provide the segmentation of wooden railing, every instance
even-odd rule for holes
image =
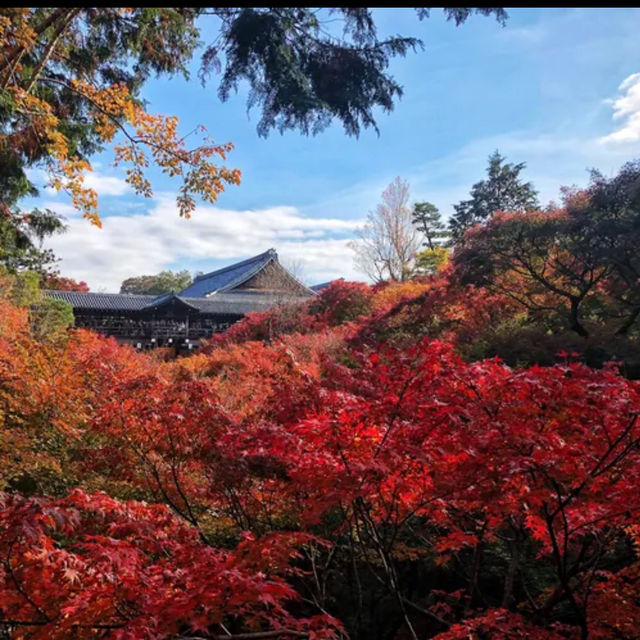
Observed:
[[[227,322],[223,323],[207,322],[189,323],[152,320],[148,321],[103,317],[76,317],[75,327],[89,329],[100,333],[118,338],[149,340],[153,338],[165,340],[171,338],[175,340],[186,339],[195,340],[208,337],[215,333],[221,332],[227,329],[232,323]]]

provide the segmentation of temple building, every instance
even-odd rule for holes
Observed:
[[[114,337],[119,341],[133,344],[139,348],[148,348],[156,346],[173,346],[177,348],[190,348],[214,333],[223,331],[249,312],[265,310],[278,305],[304,300],[316,294],[281,265],[273,248],[264,253],[209,273],[198,276],[191,285],[179,292],[160,295],[117,294],[64,291],[44,291],[44,295],[66,301],[73,306],[75,326],[90,329]]]

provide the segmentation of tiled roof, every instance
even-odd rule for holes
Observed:
[[[91,311],[143,311],[159,307],[168,302],[173,298],[204,314],[221,315],[243,315],[249,312],[266,310],[279,304],[302,301],[307,297],[292,297],[268,291],[218,293],[208,297],[188,297],[171,294],[164,294],[160,296],[127,294],[89,293],[62,291],[53,291],[42,291],[46,296],[68,302],[76,309]]]
[[[323,283],[310,286],[309,288],[313,291],[317,293],[326,288],[334,281],[329,281]],[[344,278],[340,278],[341,281]]]
[[[238,286],[260,272],[268,263],[277,258],[277,252],[273,248],[261,254],[218,270],[197,277],[191,285],[178,294],[183,297],[203,297],[215,292],[223,292]]]
[[[277,261],[277,253],[273,248],[268,251],[243,261],[197,277],[193,284],[176,294],[172,293],[153,295],[72,292],[64,291],[43,291],[46,296],[67,301],[76,309],[91,311],[137,311],[150,310],[176,300],[202,313],[214,314],[242,315],[251,311],[265,310],[279,304],[304,300],[307,296],[293,296],[267,290],[247,291],[234,290],[262,270],[272,261]],[[313,292],[300,283],[302,291],[308,290],[308,295],[312,296]]]
[[[63,300],[71,304],[74,308],[79,309],[95,310],[134,311],[140,310],[158,297],[154,295],[124,294],[63,291],[51,290],[53,291],[43,291],[43,294],[49,297]]]

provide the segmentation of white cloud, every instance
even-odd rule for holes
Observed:
[[[640,73],[636,73],[629,76],[620,84],[619,89],[620,95],[615,99],[610,101],[613,107],[613,120],[622,122],[618,128],[612,133],[601,138],[600,141],[604,143],[612,142],[617,143],[626,143],[640,141]]]
[[[48,245],[61,258],[60,269],[65,276],[87,281],[93,290],[117,291],[125,278],[135,275],[155,273],[176,264],[206,264],[210,259],[212,269],[262,252],[271,247],[276,248],[282,258],[302,265],[305,278],[311,284],[341,276],[353,279],[363,279],[353,269],[352,251],[347,247],[348,240],[361,222],[357,220],[342,220],[335,218],[312,218],[303,216],[296,208],[284,206],[257,210],[229,210],[206,206],[199,207],[188,221],[178,216],[174,198],[169,194],[159,194],[148,213],[132,213],[123,203],[123,215],[103,217],[103,228],[99,229],[79,218],[70,219],[67,233],[50,239]]]
[[[280,259],[286,265],[300,265],[300,278],[307,283],[313,285],[340,277],[350,280],[362,281],[366,279],[364,275],[356,270],[354,266],[354,251],[347,246],[349,239],[342,239],[309,240],[303,243],[291,242],[279,243],[277,247]]]
[[[67,218],[69,218],[81,216],[81,214],[72,204],[65,202],[60,202],[53,200],[47,200],[36,206],[41,209],[49,209]]]
[[[124,179],[117,177],[104,175],[95,171],[86,173],[84,182],[85,186],[93,189],[97,192],[98,196],[116,196],[131,192],[131,188]]]
[[[131,188],[124,179],[116,176],[110,176],[95,170],[98,165],[94,165],[94,170],[86,173],[84,182],[85,186],[94,189],[97,193],[99,198],[102,196],[119,196],[128,193],[132,193]],[[31,181],[33,181],[39,189],[43,189],[47,194],[54,195],[58,193],[53,187],[47,186],[50,178],[48,173],[44,170],[39,168],[37,169],[27,169],[27,175]]]

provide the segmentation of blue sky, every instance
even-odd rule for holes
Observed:
[[[233,141],[236,147],[226,163],[243,170],[242,186],[229,188],[214,205],[199,206],[190,220],[179,220],[174,200],[178,184],[153,171],[154,198],[146,199],[133,195],[124,183],[124,172],[111,166],[110,152],[94,157],[94,171],[88,182],[99,191],[103,230],[95,229],[72,212],[66,196],[45,190],[34,204],[54,208],[69,218],[69,231],[49,243],[61,259],[62,274],[87,281],[94,290],[117,291],[122,278],[167,269],[210,270],[275,246],[285,264],[293,265],[310,284],[340,276],[364,280],[355,270],[348,242],[378,200],[383,189],[398,175],[410,181],[412,200],[430,200],[448,217],[454,203],[465,197],[473,183],[483,178],[488,155],[498,148],[509,161],[528,163],[523,176],[535,184],[543,202],[557,198],[560,185],[585,184],[592,166],[612,175],[624,161],[640,156],[640,62],[637,35],[640,31],[640,9],[508,9],[509,19],[503,28],[494,19],[475,16],[458,28],[445,21],[439,9],[421,23],[410,9],[378,9],[374,13],[381,35],[414,35],[424,40],[425,50],[393,61],[391,71],[406,91],[391,114],[378,114],[379,135],[367,130],[357,139],[347,137],[338,122],[314,138],[290,132],[259,138],[256,132],[259,112],[246,112],[246,89],[223,104],[216,97],[215,82],[203,89],[194,75],[189,83],[180,78],[152,80],[143,91],[151,112],[179,115],[183,132],[203,123],[217,142]]]

